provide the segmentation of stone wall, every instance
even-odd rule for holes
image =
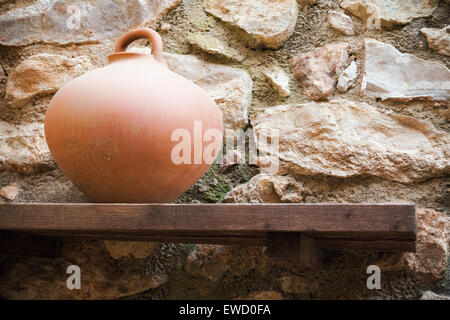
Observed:
[[[194,81],[208,91],[222,110],[226,129],[244,129],[253,134],[263,134],[274,127],[281,132],[278,150],[265,149],[264,144],[256,147],[281,161],[277,175],[265,174],[263,164],[235,163],[236,151],[226,155],[224,163],[215,163],[201,180],[176,201],[181,202],[253,202],[415,202],[418,208],[419,235],[417,252],[405,254],[327,251],[323,270],[306,272],[295,265],[273,263],[265,257],[265,248],[203,245],[162,244],[138,242],[65,240],[59,259],[0,257],[0,297],[17,299],[87,298],[162,299],[188,298],[295,299],[384,299],[437,299],[450,294],[450,270],[448,263],[449,154],[450,40],[449,20],[450,2],[445,0],[297,0],[229,0],[66,1],[52,0],[1,0],[0,6],[0,203],[39,202],[85,202],[89,201],[62,174],[50,156],[43,134],[43,118],[51,97],[65,82],[92,69],[104,66],[117,38],[126,31],[137,26],[149,26],[160,32],[164,42],[165,59],[172,70]],[[72,264],[80,265],[82,272],[82,290],[66,289],[66,267]],[[380,266],[382,273],[381,290],[369,290],[366,286],[366,267],[372,264]],[[139,39],[130,50],[149,51],[149,44]]]

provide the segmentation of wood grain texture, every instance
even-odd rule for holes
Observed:
[[[50,235],[99,239],[115,239],[228,244],[267,245],[268,233],[287,233],[304,234],[313,239],[317,239],[321,247],[332,248],[335,240],[338,248],[352,248],[352,243],[359,247],[366,242],[371,244],[370,250],[397,249],[401,251],[413,249],[417,232],[417,226],[415,208],[414,204],[1,204],[0,209],[0,230],[15,231]]]
[[[321,257],[322,256],[321,251],[315,239],[307,236],[305,234],[301,234],[300,243],[300,265],[305,268],[310,269],[317,269],[321,268],[322,264]]]

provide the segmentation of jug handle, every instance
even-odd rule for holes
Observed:
[[[115,53],[125,52],[127,47],[134,41],[141,38],[146,38],[150,40],[152,46],[151,53],[155,59],[159,62],[163,62],[162,55],[163,44],[160,36],[157,32],[152,29],[148,28],[138,28],[140,29],[135,29],[128,32],[123,35],[118,41],[115,47],[114,52]]]

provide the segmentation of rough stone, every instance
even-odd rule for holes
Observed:
[[[431,209],[417,208],[418,232],[415,253],[404,253],[403,258],[407,266],[414,272],[439,278],[441,277],[446,268],[447,260],[449,256],[448,247],[449,245],[447,240],[448,234],[447,225],[447,221],[445,213],[436,211]]]
[[[56,92],[60,87],[70,80],[83,74],[90,70],[95,68],[88,56],[79,56],[74,58],[70,58],[60,55],[43,53],[32,56],[22,62],[15,68],[9,77],[6,86],[6,95],[8,103],[12,107],[18,107],[22,106],[38,94],[48,94]]]
[[[245,56],[241,54],[235,49],[231,47],[226,43],[219,39],[211,35],[196,33],[188,35],[187,40],[191,46],[195,48],[208,53],[213,54],[225,59],[241,62],[245,59]]]
[[[289,96],[290,94],[289,83],[289,78],[287,74],[280,67],[276,66],[275,66],[268,69],[265,69],[263,73],[266,78],[273,88],[280,96],[285,97]]]
[[[420,299],[421,300],[450,300],[450,296],[439,295],[431,291],[428,291],[424,292]]]
[[[14,200],[17,196],[19,194],[20,190],[17,184],[16,183],[12,183],[8,185],[1,188],[0,191],[0,196],[1,196],[8,200]]]
[[[379,27],[391,28],[396,25],[402,25],[407,24],[415,18],[424,17],[428,17],[432,15],[433,11],[437,8],[438,0],[344,0],[340,2],[340,6],[363,20],[369,28],[381,28]]]
[[[279,284],[282,291],[286,293],[295,294],[303,294],[307,293],[311,294],[319,290],[319,285],[315,279],[309,279],[291,275],[292,276],[285,276],[276,280]]]
[[[309,7],[316,3],[316,0],[297,0],[297,2],[302,10],[302,11],[306,12]]]
[[[441,29],[433,28],[423,28],[420,30],[422,34],[424,34],[427,39],[428,44],[431,49],[435,50],[439,53],[443,55],[450,56],[450,26],[447,26]]]
[[[297,21],[298,13],[298,5],[296,0],[273,1],[269,0],[258,1],[254,0],[230,0],[226,1],[218,0],[205,0],[204,5],[207,12],[224,21],[245,30],[258,43],[270,48],[278,48],[292,35]]]
[[[278,203],[287,202],[296,203],[301,202],[304,196],[311,193],[300,183],[293,178],[288,176],[279,176],[262,173],[255,176],[248,182],[238,186],[226,194],[222,202],[229,203]]]
[[[450,217],[447,217],[447,233],[448,235],[447,240],[449,247],[450,245]]]
[[[0,84],[6,83],[7,79],[7,77],[5,73],[5,71],[3,67],[3,66],[0,65]]]
[[[216,281],[220,279],[231,266],[227,263],[230,246],[216,245],[198,244],[187,258],[185,266],[186,271],[194,275],[202,277],[211,281]]]
[[[352,61],[348,67],[341,73],[338,79],[337,88],[338,91],[343,93],[347,91],[352,85],[358,74],[358,70],[357,65],[355,61]]]
[[[0,16],[0,28],[2,32],[0,39],[0,44],[10,46],[17,46],[28,45],[34,42],[56,43],[61,44],[91,42],[96,42],[118,37],[129,30],[142,25],[147,22],[155,23],[170,9],[180,4],[182,0],[125,0],[107,1],[95,0],[87,2],[82,0],[72,0],[68,1],[56,0],[38,0],[27,6],[18,6]]]
[[[207,91],[221,109],[225,128],[228,129],[236,129],[245,127],[248,120],[247,112],[252,100],[252,89],[253,83],[251,77],[245,70],[218,64],[213,64],[205,62],[191,55],[184,55],[165,53],[164,57],[170,69],[192,81]]]
[[[104,245],[111,256],[115,259],[119,259],[124,258],[129,256],[140,259],[147,258],[159,245],[159,243],[152,242],[138,241],[124,241],[108,240],[104,241]]]
[[[25,174],[29,174],[50,169],[55,166],[51,158],[49,150],[45,140],[43,124],[37,122],[25,124],[19,126],[10,124],[4,121],[0,121],[0,154],[4,159],[4,163],[0,165],[0,171],[5,169],[7,170],[20,172]]]
[[[390,45],[373,39],[367,38],[365,41],[365,63],[361,89],[366,95],[384,99],[391,99],[403,101],[414,99],[427,99],[447,101],[450,97],[450,71],[442,63],[427,61],[419,58],[411,54],[402,53],[394,47]]]
[[[310,99],[314,100],[327,99],[334,91],[337,76],[347,64],[349,44],[341,42],[326,45],[309,52],[299,54],[291,60],[291,67],[295,77],[301,84],[303,88],[303,94],[307,95]]]
[[[327,20],[331,28],[342,33],[342,34],[350,36],[355,34],[353,23],[350,17],[343,13],[338,11],[329,11],[328,14],[328,18]]]
[[[377,176],[390,180],[406,183],[423,180],[447,174],[450,170],[449,159],[449,134],[436,130],[431,123],[410,117],[387,112],[383,113],[376,108],[364,103],[341,100],[319,103],[313,102],[297,105],[289,105],[267,108],[252,121],[257,148],[266,154],[278,157],[281,163],[298,174],[315,175],[326,175],[340,177],[362,176],[366,175]],[[277,136],[280,143],[261,143],[271,136],[273,141]]]
[[[64,241],[61,251],[61,257],[53,259],[13,257],[9,257],[2,261],[2,284],[0,288],[0,296],[10,299],[37,299],[41,300],[54,299],[113,299],[142,292],[159,286],[168,281],[167,274],[143,260],[135,259],[123,259],[119,261],[115,260],[108,255],[101,241]],[[65,272],[70,265],[76,265],[80,267],[81,275],[81,289],[69,290],[66,285],[69,275]]]
[[[266,290],[268,291],[262,291],[254,292],[250,294],[246,297],[241,298],[241,297],[234,299],[237,300],[283,300],[283,298],[282,294],[276,291],[270,290]]]
[[[162,32],[167,32],[171,29],[171,25],[168,23],[163,22],[163,24],[162,22],[159,30]]]

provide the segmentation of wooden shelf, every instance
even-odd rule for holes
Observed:
[[[330,249],[355,249],[379,251],[414,251],[417,232],[416,212],[414,204],[168,204],[40,204],[0,204],[0,230],[3,243],[11,243],[4,239],[17,238],[24,244],[24,236],[35,237],[34,243],[48,238],[69,237],[88,239],[107,239],[140,240],[168,242],[226,244],[267,246],[269,256],[281,259],[307,260],[316,252],[323,248]],[[310,252],[309,258],[302,257],[301,252]],[[8,254],[15,250],[7,249]]]

